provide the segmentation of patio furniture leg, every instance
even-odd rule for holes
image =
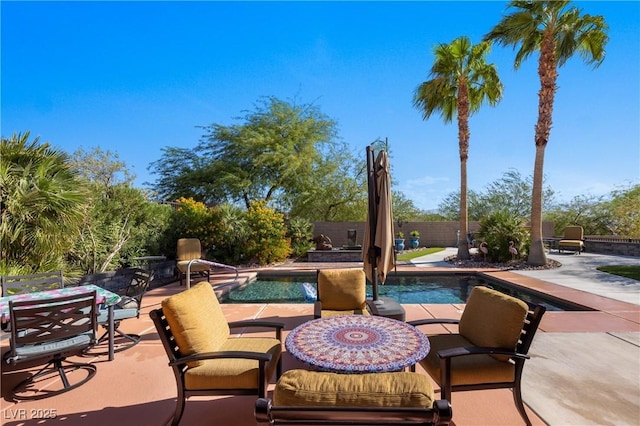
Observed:
[[[525,410],[524,404],[522,398],[520,384],[520,377],[518,377],[515,385],[513,389],[513,395],[515,403],[519,413],[525,422],[526,426],[531,426],[532,424]]]

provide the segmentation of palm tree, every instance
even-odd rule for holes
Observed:
[[[414,106],[423,111],[423,119],[428,119],[435,111],[439,111],[445,123],[453,121],[453,117],[457,112],[460,164],[460,202],[459,231],[465,238],[459,240],[457,257],[463,261],[470,258],[466,237],[468,231],[467,184],[467,164],[470,134],[468,122],[471,114],[478,111],[485,100],[493,107],[502,99],[502,86],[495,65],[486,63],[486,57],[490,50],[490,44],[485,41],[473,46],[468,37],[463,36],[454,40],[449,44],[440,44],[434,48],[435,59],[430,75],[431,79],[420,84],[414,95]]]
[[[527,262],[532,265],[545,265],[546,259],[542,238],[543,173],[544,155],[552,124],[552,114],[555,95],[557,88],[558,69],[577,52],[587,64],[600,65],[605,58],[605,46],[608,40],[606,32],[608,28],[602,16],[581,15],[580,10],[575,7],[569,7],[569,1],[512,1],[509,6],[519,10],[505,17],[485,36],[485,40],[495,41],[504,46],[520,46],[515,59],[515,68],[518,69],[522,62],[534,52],[539,50],[538,71],[541,87],[539,93],[538,118],[535,130],[535,144],[536,148],[532,194],[531,223],[531,246]]]
[[[0,227],[0,275],[17,275],[63,269],[65,255],[70,249],[79,232],[79,227],[82,222],[86,195],[75,173],[70,167],[68,156],[62,152],[51,148],[48,143],[40,144],[37,137],[29,143],[29,132],[22,134],[14,134],[9,138],[2,138],[0,144]]]

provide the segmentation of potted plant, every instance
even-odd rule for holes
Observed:
[[[395,250],[400,251],[404,250],[405,246],[404,242],[405,242],[404,238],[404,234],[402,231],[398,231],[396,235],[395,242]]]
[[[410,243],[412,248],[418,248],[419,246],[419,238],[420,234],[419,231],[415,230],[412,230],[410,233]]]

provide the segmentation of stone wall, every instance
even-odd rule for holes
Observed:
[[[404,222],[400,228],[397,223],[394,226],[394,235],[401,230],[404,234],[408,244],[410,231],[417,230],[420,234],[420,247],[455,247],[457,244],[457,233],[459,223],[451,221],[443,221],[441,222]],[[315,222],[313,234],[315,236],[322,234],[330,238],[334,247],[341,247],[348,244],[347,236],[350,229],[356,229],[356,244],[362,244],[365,227],[365,222]],[[543,238],[553,237],[553,222],[543,222]],[[479,223],[476,221],[469,221],[469,231],[474,234],[479,228]]]
[[[596,239],[598,237],[585,237],[585,252],[615,255],[619,255],[640,257],[640,240],[620,241],[622,240],[614,241],[611,240],[607,241],[600,241]]]

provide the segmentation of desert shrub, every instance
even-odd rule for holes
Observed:
[[[314,245],[309,241],[313,236],[313,231],[312,233],[313,225],[309,220],[302,218],[292,218],[288,224],[288,234],[291,240],[291,250],[293,256],[298,257],[306,256],[307,251]]]
[[[488,250],[487,258],[492,261],[497,262],[503,262],[515,258],[509,251],[510,242],[513,241],[514,246],[518,252],[516,259],[523,258],[526,254],[530,245],[530,238],[528,230],[525,225],[524,219],[515,217],[506,211],[498,211],[480,220],[480,228],[476,235],[476,241],[479,246],[484,241]]]
[[[284,219],[284,215],[266,207],[265,202],[254,202],[246,213],[247,223],[250,235],[246,242],[246,254],[248,259],[252,259],[262,265],[286,260],[290,253],[290,240],[287,236],[287,230]]]

